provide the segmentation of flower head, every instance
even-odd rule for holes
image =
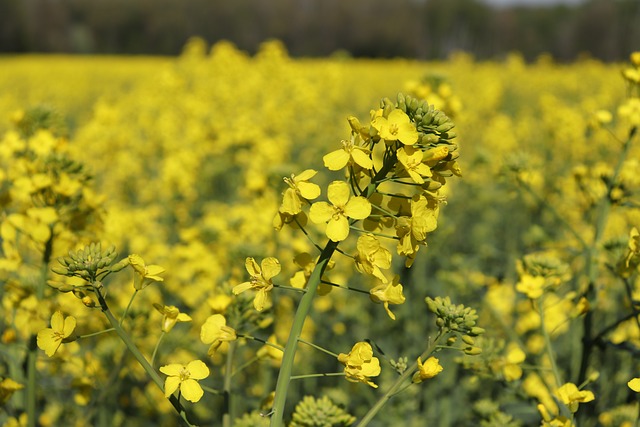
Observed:
[[[178,364],[171,364],[160,367],[160,371],[167,376],[165,383],[165,397],[172,395],[178,388],[184,398],[194,403],[199,401],[202,397],[204,393],[202,388],[197,381],[208,377],[210,372],[207,366],[201,360],[193,360],[186,365]]]
[[[556,395],[562,403],[566,405],[569,410],[573,413],[577,412],[579,403],[584,403],[592,401],[595,399],[593,392],[586,390],[579,390],[575,384],[571,383],[567,383],[556,390]]]
[[[364,273],[372,275],[384,283],[389,282],[380,269],[389,269],[391,265],[392,256],[390,252],[380,244],[379,240],[372,234],[366,234],[359,237],[357,243],[357,253],[355,257],[355,261],[357,270]]]
[[[272,289],[274,285],[271,279],[281,272],[281,266],[278,260],[274,257],[270,257],[263,259],[259,267],[253,257],[248,257],[245,262],[245,266],[251,277],[248,282],[244,282],[235,286],[232,291],[235,296],[247,290],[251,289],[258,290],[254,300],[254,306],[257,311],[262,311],[269,302],[269,293]]]
[[[164,279],[159,275],[165,272],[164,268],[158,265],[146,265],[146,264],[142,257],[136,254],[133,254],[128,256],[129,263],[135,271],[134,280],[134,288],[139,291],[154,282],[162,282]]]
[[[71,336],[76,326],[76,319],[72,316],[64,317],[60,311],[56,311],[51,318],[51,328],[46,328],[38,332],[37,337],[37,346],[44,351],[47,356],[52,357],[60,347],[63,342],[69,342],[68,338]]]
[[[328,154],[323,157],[325,167],[331,170],[339,170],[350,164],[354,164],[364,169],[371,170],[373,166],[373,162],[369,156],[369,150],[357,144],[357,141],[361,140],[360,136],[356,134],[352,134],[350,140],[343,140],[342,143],[343,147]]]
[[[405,146],[397,150],[398,168],[405,171],[413,181],[418,184],[422,184],[426,181],[422,177],[431,177],[432,175],[431,169],[423,161],[423,151],[412,146]]]
[[[417,361],[418,367],[418,371],[416,371],[412,378],[412,383],[419,383],[426,379],[432,378],[439,374],[444,368],[439,364],[439,360],[431,355],[423,364],[420,357]]]
[[[405,112],[399,109],[395,109],[389,113],[388,117],[378,116],[373,120],[371,124],[378,132],[380,137],[388,141],[399,141],[405,145],[412,145],[416,143],[418,139],[418,133],[416,129]]]
[[[211,344],[207,354],[212,357],[213,355],[223,342],[229,342],[237,339],[236,331],[232,328],[226,325],[226,320],[223,315],[219,314],[213,314],[215,315],[209,316],[201,328],[200,339],[205,344]]]
[[[153,305],[156,310],[163,314],[162,331],[167,333],[170,332],[177,322],[188,322],[192,320],[190,316],[185,313],[181,313],[177,307],[173,306],[165,306],[160,304],[154,303]]]
[[[399,239],[397,247],[397,251],[399,255],[407,256],[407,268],[411,265],[419,248],[419,244],[423,244],[426,239],[427,233],[437,229],[438,207],[432,208],[424,195],[414,196],[410,203],[411,217],[403,217],[399,218],[396,228],[396,232]]]
[[[372,387],[377,388],[376,384],[372,382],[370,378],[379,375],[381,371],[379,359],[373,356],[372,346],[366,342],[358,342],[353,347],[349,354],[339,353],[338,360],[346,366],[344,370],[347,381],[356,382],[362,382]]]
[[[360,196],[350,197],[350,191],[349,186],[346,182],[340,181],[334,181],[328,187],[328,198],[331,203],[323,202],[316,202],[311,207],[309,217],[315,223],[327,223],[326,234],[329,239],[336,242],[345,240],[349,234],[349,218],[356,219],[364,219],[368,217],[371,212],[371,203],[365,198]]]
[[[302,199],[311,200],[317,198],[321,192],[320,187],[316,184],[308,182],[312,178],[317,174],[317,171],[309,169],[304,171],[297,176],[292,174],[290,178],[284,178],[285,182],[290,186],[284,191],[282,204],[279,210],[280,212],[291,215],[296,215],[302,211]]]
[[[405,301],[405,297],[403,294],[403,288],[399,281],[399,275],[395,275],[392,281],[375,287],[370,292],[370,296],[371,300],[377,303],[382,303],[387,313],[392,320],[396,318],[389,308],[389,304],[403,304]]]

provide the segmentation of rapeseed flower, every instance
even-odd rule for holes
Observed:
[[[381,115],[374,118],[371,124],[378,132],[379,137],[387,141],[399,141],[405,145],[414,145],[418,140],[418,133],[416,129],[405,112],[399,109],[395,109],[390,112],[387,118]]]
[[[213,314],[215,315],[209,316],[201,328],[200,337],[201,341],[205,344],[211,344],[207,354],[212,357],[223,342],[229,342],[237,339],[236,331],[232,328],[226,325],[226,318],[221,314]]]
[[[158,265],[147,265],[140,255],[133,254],[128,256],[129,263],[135,271],[134,280],[134,288],[137,290],[141,290],[153,282],[162,282],[164,279],[159,275],[165,272],[164,268]]]
[[[202,398],[204,391],[197,381],[208,377],[210,373],[209,369],[201,360],[193,360],[186,365],[178,364],[171,364],[160,367],[160,371],[167,376],[165,383],[165,397],[171,396],[178,388],[186,400],[196,403]]]
[[[434,377],[443,371],[443,367],[439,364],[439,360],[431,355],[423,364],[421,358],[417,358],[418,370],[414,374],[412,378],[412,383],[419,383],[423,381]]]
[[[328,238],[335,242],[342,241],[348,237],[349,233],[349,218],[358,220],[367,218],[371,212],[371,204],[366,198],[359,196],[351,197],[349,185],[345,182],[341,181],[335,181],[328,185],[328,198],[331,203],[323,202],[317,202],[312,205],[310,210],[309,217],[314,223],[327,223],[326,234]]]
[[[405,303],[405,297],[402,292],[403,288],[399,281],[399,275],[395,275],[392,281],[375,287],[370,292],[370,297],[373,302],[382,303],[387,313],[392,320],[395,320],[396,318],[389,308],[390,303],[396,305]]]
[[[153,305],[156,310],[163,314],[162,331],[167,333],[171,331],[175,324],[179,322],[188,322],[192,320],[190,316],[185,313],[181,313],[177,307],[173,306],[165,306],[160,304],[154,303]]]
[[[389,250],[383,247],[377,238],[372,234],[366,234],[359,237],[357,243],[357,253],[354,258],[357,270],[366,274],[372,275],[384,283],[389,282],[380,269],[389,269],[391,265],[392,256]]]
[[[251,278],[248,282],[244,282],[235,286],[232,291],[234,295],[238,295],[243,292],[250,289],[258,290],[254,300],[254,306],[257,311],[263,311],[266,305],[270,303],[269,297],[269,293],[273,288],[273,283],[271,279],[280,273],[281,269],[280,263],[275,257],[270,257],[263,259],[259,267],[253,257],[248,257],[245,262],[245,266]]]
[[[593,401],[595,398],[594,394],[590,391],[586,390],[579,390],[575,384],[571,383],[566,383],[556,390],[555,394],[564,405],[573,413],[577,412],[579,404]]]
[[[331,152],[323,157],[324,166],[331,170],[339,170],[350,164],[355,164],[366,170],[373,169],[373,162],[369,156],[369,150],[357,144],[357,141],[361,141],[360,135],[352,135],[350,140],[342,140],[342,148]]]
[[[423,152],[419,149],[417,149],[412,146],[407,146],[397,149],[398,169],[405,170],[414,183],[423,184],[425,181],[423,177],[428,177],[432,176],[431,169],[426,164],[422,163],[423,159]]]
[[[38,332],[37,337],[37,346],[44,351],[47,356],[52,357],[57,351],[63,342],[73,341],[69,339],[76,326],[76,319],[72,316],[64,317],[60,311],[56,311],[51,318],[51,328],[46,328]]]
[[[429,203],[425,196],[419,195],[412,198],[410,205],[411,213],[411,217],[403,217],[399,218],[396,228],[396,233],[399,238],[397,249],[398,254],[407,256],[406,266],[409,267],[412,263],[419,248],[419,244],[422,244],[426,239],[427,233],[437,229],[438,207],[433,208],[429,207]]]
[[[373,356],[373,351],[371,345],[366,342],[358,342],[353,347],[349,354],[340,353],[337,360],[345,365],[345,373],[346,379],[352,382],[362,382],[372,387],[377,388],[378,386],[369,379],[379,375],[381,371],[379,359]]]
[[[280,212],[291,215],[296,215],[302,211],[302,199],[311,200],[317,198],[321,192],[320,187],[316,184],[310,182],[308,181],[317,174],[317,171],[308,169],[296,176],[292,174],[290,178],[284,178],[285,182],[290,186],[285,191],[283,195],[283,200],[279,210]]]

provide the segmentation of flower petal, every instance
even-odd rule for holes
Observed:
[[[245,265],[246,269],[251,276],[259,276],[261,275],[261,271],[259,266],[255,260],[255,259],[251,257],[247,257],[245,263]]]
[[[233,287],[232,292],[234,295],[238,295],[247,290],[251,289],[254,285],[250,282],[244,282],[242,283],[237,285]]]
[[[300,193],[304,198],[309,200],[317,198],[321,193],[321,189],[317,184],[306,182],[298,182],[297,186]]]
[[[348,236],[349,232],[349,224],[347,218],[343,215],[337,215],[328,222],[326,230],[326,234],[328,238],[335,242],[341,241],[345,240]]]
[[[45,352],[48,357],[52,357],[60,346],[61,342],[60,336],[56,334],[53,329],[49,328],[45,328],[47,329],[40,330],[37,335],[37,346]]]
[[[64,317],[62,313],[63,312],[57,311],[55,312],[54,312],[51,318],[51,326],[54,331],[58,332],[62,332],[64,328]]]
[[[223,315],[219,314],[213,314],[215,315],[209,316],[201,328],[200,337],[201,341],[205,344],[210,344],[216,339],[220,337],[221,333],[221,327],[226,325],[226,320]]]
[[[181,364],[168,364],[170,365],[166,365],[159,368],[160,372],[166,375],[171,376],[180,376],[181,373],[184,368],[185,367]]]
[[[189,377],[195,379],[200,380],[205,378],[209,376],[210,371],[206,364],[200,360],[194,360],[189,362],[186,367],[189,372]]]
[[[333,181],[328,187],[327,197],[332,204],[337,207],[342,207],[346,205],[349,200],[350,196],[350,190],[349,186],[346,182],[342,181]]]
[[[329,153],[323,157],[324,165],[330,170],[339,170],[343,168],[348,164],[350,157],[349,153],[343,149],[339,149]]]
[[[310,207],[309,217],[311,221],[317,224],[320,223],[324,223],[330,220],[336,210],[330,205],[326,202],[316,202]]]
[[[346,205],[344,210],[346,215],[351,218],[356,219],[363,219],[367,218],[370,214],[372,209],[369,201],[365,197],[358,196],[350,199]]]
[[[63,338],[66,338],[70,336],[73,332],[76,326],[76,319],[72,316],[68,316],[64,321],[64,323],[62,331]]]
[[[165,397],[169,397],[170,396],[177,390],[180,385],[181,382],[179,377],[177,376],[170,376],[165,379]]]
[[[351,157],[353,158],[354,162],[360,166],[365,169],[371,169],[373,166],[373,162],[365,152],[359,149],[354,148],[351,153]]]
[[[281,266],[279,261],[273,257],[267,257],[261,261],[262,276],[266,281],[279,274],[281,270]]]
[[[302,202],[295,190],[291,188],[287,188],[284,193],[281,208],[280,206],[280,211],[291,215],[295,215],[301,211],[302,207]]]
[[[180,387],[181,393],[184,398],[189,401],[194,403],[199,401],[202,397],[204,393],[203,389],[198,383],[198,382],[193,379],[188,379],[183,381]]]
[[[308,169],[295,176],[294,181],[295,182],[299,184],[303,181],[307,181],[312,178],[317,174],[317,171],[312,169]]]

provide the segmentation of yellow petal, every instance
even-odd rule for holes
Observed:
[[[250,282],[243,282],[243,283],[236,285],[232,290],[233,295],[238,295],[243,292],[252,288],[253,284]]]
[[[59,311],[55,311],[51,318],[51,326],[54,331],[58,332],[62,332],[64,328],[64,318],[63,314]]]
[[[340,149],[327,154],[323,157],[324,165],[330,170],[339,170],[345,167],[348,163],[350,156],[344,149]]]
[[[64,321],[63,329],[62,330],[63,338],[67,338],[68,337],[72,334],[76,326],[76,319],[72,316],[68,316]]]
[[[256,294],[254,298],[254,308],[259,312],[263,311],[266,305],[268,304],[269,300],[269,296],[267,291],[263,288],[256,293]]]
[[[180,376],[182,371],[183,371],[184,367],[182,364],[168,364],[170,365],[166,365],[159,368],[160,372],[166,375],[171,376]]]
[[[372,209],[370,202],[366,198],[358,196],[350,199],[347,203],[344,209],[346,215],[351,218],[356,219],[363,219],[367,218],[370,214]]]
[[[37,337],[37,346],[45,352],[48,357],[52,357],[60,346],[61,344],[61,340],[60,336],[55,333],[53,329],[47,328],[38,332]]]
[[[260,268],[254,258],[250,257],[248,257],[247,259],[246,257],[245,265],[246,269],[251,276],[260,276],[261,272]]]
[[[221,333],[221,327],[226,325],[226,320],[223,315],[219,314],[213,314],[215,315],[209,316],[201,328],[200,339],[205,344],[210,344],[216,339],[220,337]]]
[[[310,200],[317,198],[321,193],[320,187],[316,184],[311,183],[307,182],[299,182],[297,186],[301,194],[305,199]]]
[[[310,207],[309,217],[311,221],[317,224],[320,223],[324,223],[330,220],[336,210],[332,206],[325,202],[316,202]]]
[[[349,186],[346,182],[342,181],[333,181],[328,187],[327,196],[329,200],[334,206],[338,207],[342,207],[346,205],[349,200],[350,196],[350,190]]]
[[[356,164],[365,169],[371,169],[373,166],[373,162],[369,156],[359,149],[355,148],[351,151],[351,156]]]
[[[295,215],[302,210],[302,202],[295,190],[291,188],[287,188],[283,195],[283,199],[280,211],[291,215]]]
[[[200,360],[194,360],[189,362],[186,367],[189,372],[191,378],[199,380],[203,379],[209,376],[210,372],[208,368],[205,363]]]
[[[262,271],[262,275],[264,279],[268,280],[275,276],[279,274],[281,270],[281,266],[279,262],[275,257],[269,257],[262,260],[261,265]]]
[[[627,384],[630,389],[636,392],[640,392],[640,378],[634,378],[627,383]]]
[[[184,380],[180,386],[181,393],[184,398],[189,401],[194,403],[199,401],[202,397],[204,393],[201,387],[198,382],[193,379]]]
[[[348,236],[349,232],[349,224],[347,218],[343,215],[337,215],[328,222],[326,230],[326,234],[328,238],[335,242],[341,241],[345,240]]]
[[[177,390],[180,385],[180,378],[177,376],[170,376],[165,379],[165,397],[169,397],[170,396]]]
[[[312,178],[317,174],[317,171],[316,171],[312,169],[308,169],[295,176],[294,181],[299,184],[302,181],[307,181]]]

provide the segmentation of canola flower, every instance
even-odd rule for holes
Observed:
[[[76,326],[76,319],[72,316],[65,317],[59,310],[53,313],[51,320],[51,328],[46,328],[38,332],[37,337],[37,346],[44,351],[47,356],[52,357],[59,349],[63,342],[69,342],[73,340],[72,335]]]
[[[187,400],[194,403],[199,401],[205,393],[197,381],[207,378],[210,373],[209,369],[201,360],[193,360],[186,365],[178,364],[171,364],[160,367],[160,372],[168,376],[165,380],[165,396],[168,397],[177,391]]]
[[[210,344],[208,355],[213,356],[217,350],[222,344],[224,342],[229,342],[237,339],[236,331],[232,328],[226,325],[226,320],[224,316],[220,314],[215,314],[208,317],[201,328],[200,337],[201,341],[205,344]]]
[[[269,292],[273,289],[274,285],[271,279],[280,273],[281,269],[280,261],[273,257],[269,257],[262,260],[260,266],[256,262],[254,258],[249,257],[246,259],[245,266],[247,271],[251,277],[250,281],[241,283],[233,287],[233,294],[238,295],[250,289],[257,291],[254,301],[254,306],[257,311],[263,311],[270,303]]]

